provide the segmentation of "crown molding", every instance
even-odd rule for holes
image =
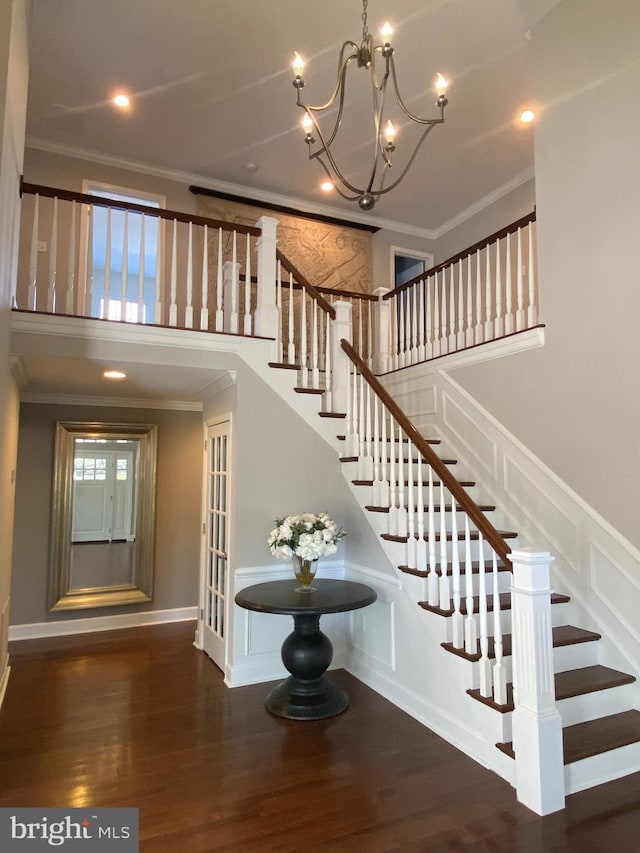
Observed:
[[[38,137],[28,136],[24,145],[28,148],[133,171],[172,181],[189,186],[193,184],[217,192],[249,198],[256,202],[295,208],[303,212],[345,220],[345,210],[343,209],[232,183],[204,177],[198,174],[170,169],[64,143],[60,143]],[[369,214],[359,215],[355,210],[348,218],[355,222],[431,241],[435,241],[456,227],[474,216],[534,177],[534,168],[530,167],[480,199],[434,229],[424,228],[393,220],[380,218]]]
[[[269,204],[295,208],[299,211],[313,213],[318,215],[346,220],[344,209],[307,201],[302,199],[260,190],[242,185],[209,178],[197,174],[155,166],[150,164],[63,143],[59,143],[37,137],[27,136],[26,147],[33,149],[107,165],[178,182],[188,186],[194,184],[217,192],[250,198],[256,203],[263,202]],[[429,240],[433,239],[433,230],[365,214],[360,215],[355,211],[347,216],[354,222],[410,235]]]
[[[20,390],[24,389],[28,383],[28,375],[24,363],[23,357],[20,355],[15,355],[11,354],[9,359],[10,369],[14,379],[17,385]]]
[[[212,382],[201,388],[199,392],[204,400],[208,400],[220,394],[228,388],[232,387],[237,383],[238,371],[232,370],[227,370],[224,375],[216,379]]]
[[[68,395],[32,392],[24,392],[21,396],[21,402],[31,403],[84,406],[165,410],[202,412],[203,407],[201,402],[196,402],[131,398],[114,398],[98,396]]]
[[[445,222],[433,231],[433,239],[439,239],[447,233],[492,205],[502,198],[521,186],[534,178],[535,172],[533,167],[529,168],[486,195],[455,216]]]

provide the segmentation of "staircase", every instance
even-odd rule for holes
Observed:
[[[489,737],[496,731],[502,733],[493,748],[513,762],[516,758],[511,733],[511,719],[514,708],[512,673],[511,592],[512,574],[509,559],[497,558],[478,526],[469,522],[456,499],[459,488],[472,495],[475,508],[488,520],[500,514],[492,503],[484,501],[474,480],[458,472],[458,461],[442,452],[440,439],[425,436],[424,444],[437,451],[440,465],[457,474],[446,481],[422,473],[431,468],[430,460],[420,454],[411,435],[398,436],[393,418],[382,428],[384,401],[371,403],[381,388],[358,388],[357,383],[369,372],[353,352],[348,412],[322,411],[323,395],[298,378],[298,365],[273,362],[271,368],[292,370],[292,389],[299,394],[318,394],[319,417],[335,419],[339,461],[343,474],[377,534],[422,619],[437,622],[447,639],[440,643],[441,652],[462,663],[466,671],[468,701],[482,705],[494,719],[485,726]],[[555,702],[561,717],[566,791],[572,792],[640,768],[640,712],[634,708],[634,675],[600,664],[601,634],[568,623],[565,612],[571,597],[557,592],[550,594]],[[518,547],[518,532],[508,529],[496,529],[498,538],[513,548]],[[422,512],[423,519],[406,520],[408,513]],[[364,424],[353,428],[354,410]],[[504,683],[495,673],[497,659]],[[394,495],[402,496],[394,508]],[[470,547],[476,550],[470,560]]]

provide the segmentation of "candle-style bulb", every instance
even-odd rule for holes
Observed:
[[[384,130],[384,135],[386,140],[389,145],[393,145],[396,133],[396,129],[390,120],[389,120]]]
[[[392,34],[393,34],[393,29],[390,25],[386,20],[380,31],[384,41],[388,43]]]
[[[302,125],[305,132],[307,134],[311,133],[312,128],[313,124],[312,120],[308,113],[305,114],[302,120]]]
[[[292,64],[295,75],[301,77],[303,73],[304,69],[304,62],[297,51],[295,53],[294,59]]]
[[[448,87],[448,82],[441,73],[438,73],[436,80],[435,87],[439,95],[444,95]]]

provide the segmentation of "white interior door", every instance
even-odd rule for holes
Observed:
[[[205,479],[204,498],[204,520],[203,524],[204,540],[201,591],[201,624],[200,628],[202,647],[218,667],[224,671],[226,642],[228,571],[228,551],[230,472],[230,421],[224,422],[206,427]]]
[[[74,487],[72,533],[72,542],[110,542],[114,540],[129,540],[133,538],[133,485],[135,470],[134,452],[129,450],[116,451],[102,449],[77,451],[74,460]]]

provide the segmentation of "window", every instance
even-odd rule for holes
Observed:
[[[162,235],[161,219],[139,213],[95,206],[90,209],[90,215],[82,221],[85,229],[81,244],[85,249],[82,267],[85,273],[90,263],[91,289],[91,305],[85,306],[85,311],[88,316],[145,323],[153,321],[156,296],[156,277],[161,256],[160,248]],[[97,197],[135,203],[157,208],[164,207],[165,199],[160,196],[128,190],[123,188],[83,181],[83,192]]]

